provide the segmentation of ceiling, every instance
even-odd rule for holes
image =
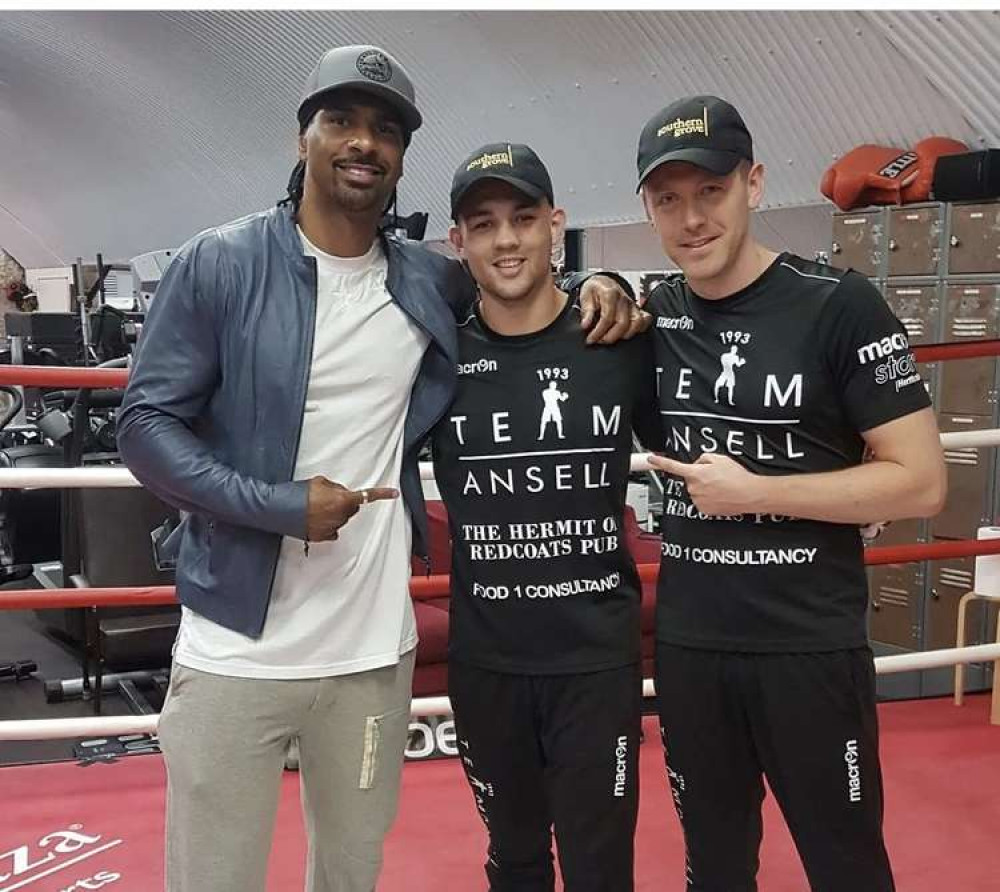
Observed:
[[[975,148],[1000,145],[1000,16],[996,11],[638,12],[344,12],[324,11],[0,12],[0,243],[26,267],[60,265],[98,253],[118,261],[152,249],[175,246],[197,231],[268,205],[281,196],[295,155],[295,111],[302,83],[318,56],[334,45],[376,42],[409,68],[426,121],[407,154],[399,211],[429,210],[429,237],[441,236],[447,225],[446,195],[453,167],[484,141],[528,141],[546,161],[572,226],[595,226],[643,219],[633,188],[635,143],[641,126],[652,113],[679,95],[707,92],[723,96],[742,109],[770,175],[765,206],[773,211],[817,204],[821,172],[838,155],[865,141],[907,147],[931,133],[952,136]]]

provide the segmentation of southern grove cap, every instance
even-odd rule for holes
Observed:
[[[369,93],[386,101],[397,111],[406,130],[411,133],[422,125],[422,117],[415,104],[415,89],[405,69],[390,55],[378,47],[367,45],[355,45],[331,49],[321,57],[307,79],[298,111],[298,118],[301,128],[306,126],[324,97],[335,90],[349,88]]]
[[[646,124],[641,133],[637,153],[638,189],[653,170],[669,161],[684,161],[723,176],[730,173],[741,160],[753,161],[752,138],[741,116],[731,104],[715,96],[704,95],[683,98],[672,103],[654,115]]]
[[[494,143],[480,147],[461,163],[454,174],[451,190],[451,211],[453,219],[457,219],[457,212],[461,200],[474,185],[483,179],[495,179],[508,183],[535,200],[547,198],[551,205],[555,202],[550,174],[535,152],[524,144]]]

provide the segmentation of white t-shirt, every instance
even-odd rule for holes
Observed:
[[[367,504],[340,530],[337,541],[311,543],[307,556],[302,540],[284,538],[262,636],[257,640],[223,627],[184,608],[175,651],[177,663],[211,673],[245,677],[289,679],[346,674],[393,664],[417,643],[416,626],[409,594],[411,530],[409,517],[401,498]],[[379,486],[399,487],[404,426],[412,386],[429,339],[394,302],[385,286],[387,263],[379,241],[362,257],[340,259],[313,246],[299,229],[305,254],[316,257],[318,277],[315,341],[295,474],[297,481],[321,475],[354,490]]]

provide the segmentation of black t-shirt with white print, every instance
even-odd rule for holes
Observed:
[[[783,254],[749,287],[720,301],[698,298],[680,275],[671,278],[653,291],[646,308],[655,315],[655,352],[665,454],[690,463],[704,453],[728,454],[754,474],[776,475],[834,471],[861,463],[864,449],[863,432],[931,405],[902,327],[876,289],[861,276]],[[663,549],[657,607],[657,639],[675,645],[737,651],[820,651],[865,645],[867,591],[859,527],[772,515],[703,516],[693,505],[682,479],[664,475]]]
[[[502,336],[489,329],[476,311],[459,330],[458,390],[452,408],[433,433],[434,473],[449,515],[452,549],[449,653],[451,659],[495,671],[522,674],[559,674],[594,671],[631,664],[639,660],[639,580],[625,541],[623,520],[633,427],[654,437],[660,433],[654,389],[651,337],[643,336],[611,346],[586,346],[578,306],[569,299],[558,317],[544,331],[522,336]]]

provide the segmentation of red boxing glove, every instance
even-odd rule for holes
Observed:
[[[842,210],[846,211],[869,205],[901,204],[928,200],[936,160],[941,155],[968,151],[963,143],[943,137],[931,137],[922,141],[912,150],[872,145],[863,145],[856,148],[830,166],[821,180],[820,191]]]
[[[846,211],[876,203],[894,203],[898,196],[898,189],[894,188],[895,182],[917,159],[915,153],[896,148],[866,144],[856,147],[829,167],[821,180],[820,191],[842,210]]]

